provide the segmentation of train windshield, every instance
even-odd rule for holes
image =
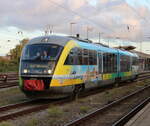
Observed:
[[[22,57],[23,60],[56,60],[58,57],[62,48],[62,47],[57,45],[51,44],[36,44],[34,45],[27,45],[24,49]]]

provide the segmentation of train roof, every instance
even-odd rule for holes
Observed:
[[[89,43],[85,43],[81,41],[77,41],[78,44],[80,44],[78,45],[87,49],[90,49],[104,52],[109,53],[120,53],[120,55],[125,55],[134,57],[138,57],[136,54],[128,51],[114,48],[107,47],[99,44]]]
[[[43,36],[34,38],[29,41],[28,45],[35,44],[51,43],[55,44],[53,43],[55,43],[59,45],[64,46],[66,45],[68,41],[73,40],[79,44],[80,46],[88,49],[99,50],[109,52],[116,52],[115,50],[117,49],[113,49],[105,47],[104,46],[92,43],[91,42],[91,41],[86,40],[78,39],[74,37],[60,36],[52,35],[50,36]]]
[[[117,49],[115,49],[107,47],[100,45],[92,43],[85,43],[81,41],[77,41],[78,45],[84,48],[89,49],[100,51],[105,52],[113,53],[117,53],[118,52]]]
[[[64,46],[66,45],[68,41],[73,40],[81,47],[88,49],[90,49],[104,52],[113,53],[118,53],[118,52],[122,55],[127,55],[136,57],[137,55],[128,51],[126,51],[118,49],[107,47],[103,46],[103,45],[91,43],[90,40],[88,44],[88,41],[80,40],[82,39],[77,39],[74,37],[60,36],[52,35],[50,36],[44,36],[38,37],[31,39],[27,45],[35,44],[50,43],[54,43],[52,44],[56,43],[57,45]]]
[[[50,35],[52,36],[42,36],[34,38],[29,41],[28,45],[32,44],[36,44],[49,43],[53,43],[54,44],[55,43],[62,46],[65,46],[68,41],[72,40],[72,39],[68,37],[62,36]]]

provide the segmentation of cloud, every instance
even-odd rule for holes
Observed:
[[[63,0],[24,0],[20,1],[16,0],[13,0],[13,5],[11,0],[1,1],[0,8],[0,28],[4,27],[13,26],[26,31],[43,30],[47,24],[53,25],[55,32],[60,33],[64,33],[69,34],[70,30],[70,22],[77,22],[74,26],[74,33],[80,33],[86,36],[86,27],[88,26],[93,27],[93,34],[91,31],[91,37],[96,37],[98,32],[103,32],[105,37],[110,36],[114,37],[118,36],[122,36],[125,38],[129,37],[129,39],[136,40],[141,32],[143,36],[150,33],[148,27],[150,23],[149,21],[150,15],[150,11],[147,6],[142,5],[138,4],[138,6],[132,6],[131,2],[120,0]],[[130,34],[128,33],[127,26],[129,26]],[[94,2],[92,5],[92,1]]]

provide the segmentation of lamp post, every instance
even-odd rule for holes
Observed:
[[[136,30],[140,30],[139,33],[140,33],[139,37],[142,37],[142,32],[139,26],[135,25],[132,25],[134,31],[136,28]],[[139,40],[139,51],[142,52],[142,39],[139,38],[140,42]]]
[[[89,37],[89,31],[93,31],[91,30],[94,28],[87,26],[86,33],[87,31],[87,41]]]
[[[109,46],[109,37],[108,39],[108,48]]]
[[[118,46],[122,46],[120,44],[120,41],[119,43],[120,39],[120,37],[116,37],[117,40],[119,40],[117,43],[118,43]]]
[[[70,25],[70,34],[72,37],[73,29],[73,25],[77,23],[73,22],[71,22]]]
[[[140,52],[142,52],[142,41],[140,41]]]
[[[55,26],[51,25],[47,25],[44,32],[45,32],[45,36],[53,33],[53,27]]]
[[[99,32],[99,42],[100,44],[101,35],[105,33],[101,32],[103,33]]]

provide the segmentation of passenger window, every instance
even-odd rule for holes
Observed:
[[[103,73],[106,73],[107,72],[106,68],[107,70],[107,61],[106,57],[107,59],[107,54],[105,52],[103,55]]]
[[[89,65],[97,65],[97,52],[92,50],[89,50]]]
[[[83,56],[82,54],[83,58],[83,65],[88,65],[89,63],[88,64],[89,58],[89,51],[87,49],[83,49],[83,54],[82,52]]]
[[[103,56],[103,72],[106,73],[112,73],[117,72],[117,55],[112,53],[104,53]]]
[[[127,72],[131,70],[131,64],[130,66],[131,60],[129,56],[122,55],[121,57],[120,55],[120,71],[123,72]]]
[[[84,49],[78,48],[72,48],[70,52],[66,59],[65,64],[66,65],[97,65],[97,52],[93,50]]]
[[[93,65],[97,65],[97,52],[95,51],[93,51]]]
[[[83,64],[82,55],[82,49],[79,49],[78,47],[77,51],[78,63],[78,65],[82,65]]]
[[[93,53],[90,49],[89,52],[89,65],[93,65]]]
[[[75,57],[74,59],[75,51],[75,47],[73,50],[72,48],[68,56],[67,57],[66,62],[65,60],[65,65],[73,65],[75,62]]]
[[[98,53],[98,65],[99,73],[103,72],[102,71],[102,54],[100,53]]]

